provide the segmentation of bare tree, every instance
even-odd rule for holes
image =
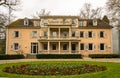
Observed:
[[[9,24],[14,16],[12,13],[14,11],[18,10],[17,4],[18,6],[20,4],[20,0],[0,0],[0,6],[3,6],[8,9],[8,22]]]
[[[106,4],[109,17],[110,18],[113,25],[115,25],[120,28],[120,0],[108,0]]]
[[[50,15],[50,11],[46,11],[46,9],[41,9],[40,11],[36,12],[36,14],[31,16],[34,18],[40,18],[40,16],[49,16]]]
[[[107,0],[106,6],[107,8],[108,15],[110,19],[111,24],[115,27],[116,27],[118,31],[118,35],[119,47],[119,55],[120,53],[120,0]],[[114,34],[113,36],[115,36]]]
[[[83,7],[82,9],[81,7],[80,14],[80,18],[92,19],[93,18],[101,18],[102,13],[102,9],[103,8],[99,7],[95,9],[91,8],[91,4],[87,3],[85,3]]]

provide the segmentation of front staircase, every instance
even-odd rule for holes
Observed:
[[[26,57],[26,59],[36,59],[36,55],[27,54]]]

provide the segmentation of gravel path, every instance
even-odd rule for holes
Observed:
[[[120,63],[120,59],[116,58],[118,59],[92,59],[88,58],[85,58],[81,59],[24,59],[10,60],[0,60],[0,64],[9,63],[23,62],[27,62],[36,61],[93,61],[106,62],[113,62]]]

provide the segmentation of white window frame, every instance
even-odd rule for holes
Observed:
[[[72,26],[76,25],[76,20],[74,19],[73,18],[71,22]]]
[[[48,24],[48,19],[44,19],[44,25]]]
[[[36,26],[39,27],[40,27],[40,21],[36,21]]]
[[[16,38],[19,38],[20,36],[20,32],[18,31],[14,31],[13,35],[15,39]],[[16,32],[18,32],[18,37],[16,37]]]
[[[101,51],[105,51],[106,49],[106,44],[104,43],[100,43],[99,46],[99,50]],[[104,44],[104,50],[101,50],[100,47],[101,47],[100,44]]]
[[[55,31],[53,31],[52,34],[53,37],[57,37],[57,32]]]
[[[49,34],[45,31],[43,35],[45,37],[49,36],[47,35]]]
[[[80,31],[79,37],[82,38],[86,37],[85,36],[85,32],[84,31]],[[81,32],[83,32],[83,37],[80,36]]]
[[[81,27],[85,26],[83,24],[83,21],[79,21],[79,26]]]
[[[93,31],[88,31],[88,38],[93,38],[94,35],[93,34],[94,34]],[[93,37],[89,37],[89,32],[92,32],[92,36]]]
[[[88,43],[88,51],[94,51],[95,49],[95,45],[92,43]],[[92,50],[89,50],[89,44],[92,44]]]
[[[97,26],[97,19],[94,19],[93,22],[93,26]]]
[[[13,43],[13,49],[14,51],[18,51],[20,48],[20,47],[19,43]],[[18,44],[17,49],[14,49],[17,47],[14,45]]]
[[[99,34],[100,39],[101,38],[105,38],[106,34],[105,35],[105,31],[100,31]],[[103,37],[100,36],[100,33],[103,32]]]
[[[29,25],[29,21],[26,17],[24,20],[24,25],[27,26]]]

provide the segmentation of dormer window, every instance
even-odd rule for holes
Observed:
[[[83,21],[79,21],[79,26],[83,26]]]
[[[44,21],[44,25],[47,25],[48,24],[48,20],[46,18]]]
[[[37,25],[39,28],[40,24],[40,21],[37,21],[36,23],[36,27]]]
[[[57,19],[53,19],[53,23],[57,23],[58,22]]]
[[[72,19],[72,25],[75,25],[76,21],[75,23],[75,19]]]
[[[93,26],[97,26],[97,19],[94,19],[93,22]]]
[[[24,25],[27,26],[29,25],[29,22],[27,18],[25,18],[24,21]]]

